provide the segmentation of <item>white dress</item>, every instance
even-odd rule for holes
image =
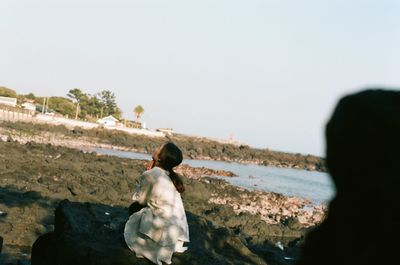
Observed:
[[[125,240],[129,248],[136,253],[136,257],[145,257],[154,263],[160,265],[164,262],[170,265],[173,252],[183,252],[188,248],[183,246],[183,242],[189,242],[189,231],[186,217],[181,197],[170,178],[168,172],[158,167],[152,169],[144,172],[137,182],[133,200],[147,207],[131,215],[125,226],[124,234]]]

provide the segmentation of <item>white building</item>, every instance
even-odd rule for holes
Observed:
[[[172,135],[173,133],[173,129],[171,128],[159,128],[157,129],[156,130],[156,131],[164,133],[166,135]]]
[[[26,102],[22,104],[22,107],[27,110],[35,112],[36,110],[36,105],[34,103]]]
[[[15,107],[17,103],[17,99],[15,98],[8,97],[4,97],[0,96],[0,104],[6,105],[10,106]]]
[[[101,119],[97,120],[97,124],[98,123],[102,125],[107,127],[112,126],[116,126],[116,125],[118,121],[118,119],[117,119],[111,115],[106,117],[105,117]]]

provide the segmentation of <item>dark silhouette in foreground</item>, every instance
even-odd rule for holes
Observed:
[[[400,206],[399,202],[400,174],[400,92],[381,90],[367,90],[359,93],[347,96],[341,99],[326,127],[327,153],[327,165],[337,190],[337,194],[330,204],[328,216],[325,221],[308,235],[302,250],[302,257],[297,265],[328,264],[349,264],[353,265],[362,264],[398,264],[400,257],[396,254],[399,248],[398,241],[400,234]]]

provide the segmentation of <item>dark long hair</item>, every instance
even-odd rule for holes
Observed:
[[[177,166],[182,162],[183,158],[182,152],[181,151],[175,144],[171,142],[167,142],[162,148],[158,156],[158,162],[161,167],[169,172],[169,176],[171,179],[175,187],[179,193],[183,193],[185,190],[183,182],[181,178],[178,174],[174,172],[173,168]]]

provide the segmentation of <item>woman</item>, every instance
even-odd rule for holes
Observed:
[[[164,262],[170,265],[173,252],[183,252],[188,248],[183,246],[183,242],[189,242],[189,233],[187,221],[180,194],[185,191],[182,179],[172,170],[182,162],[182,152],[175,144],[168,142],[155,151],[153,158],[146,171],[139,177],[133,199],[135,207],[131,207],[129,211],[137,211],[130,215],[130,217],[125,226],[124,236],[127,244],[130,249],[135,252],[137,257],[144,257],[156,264],[160,265]]]

